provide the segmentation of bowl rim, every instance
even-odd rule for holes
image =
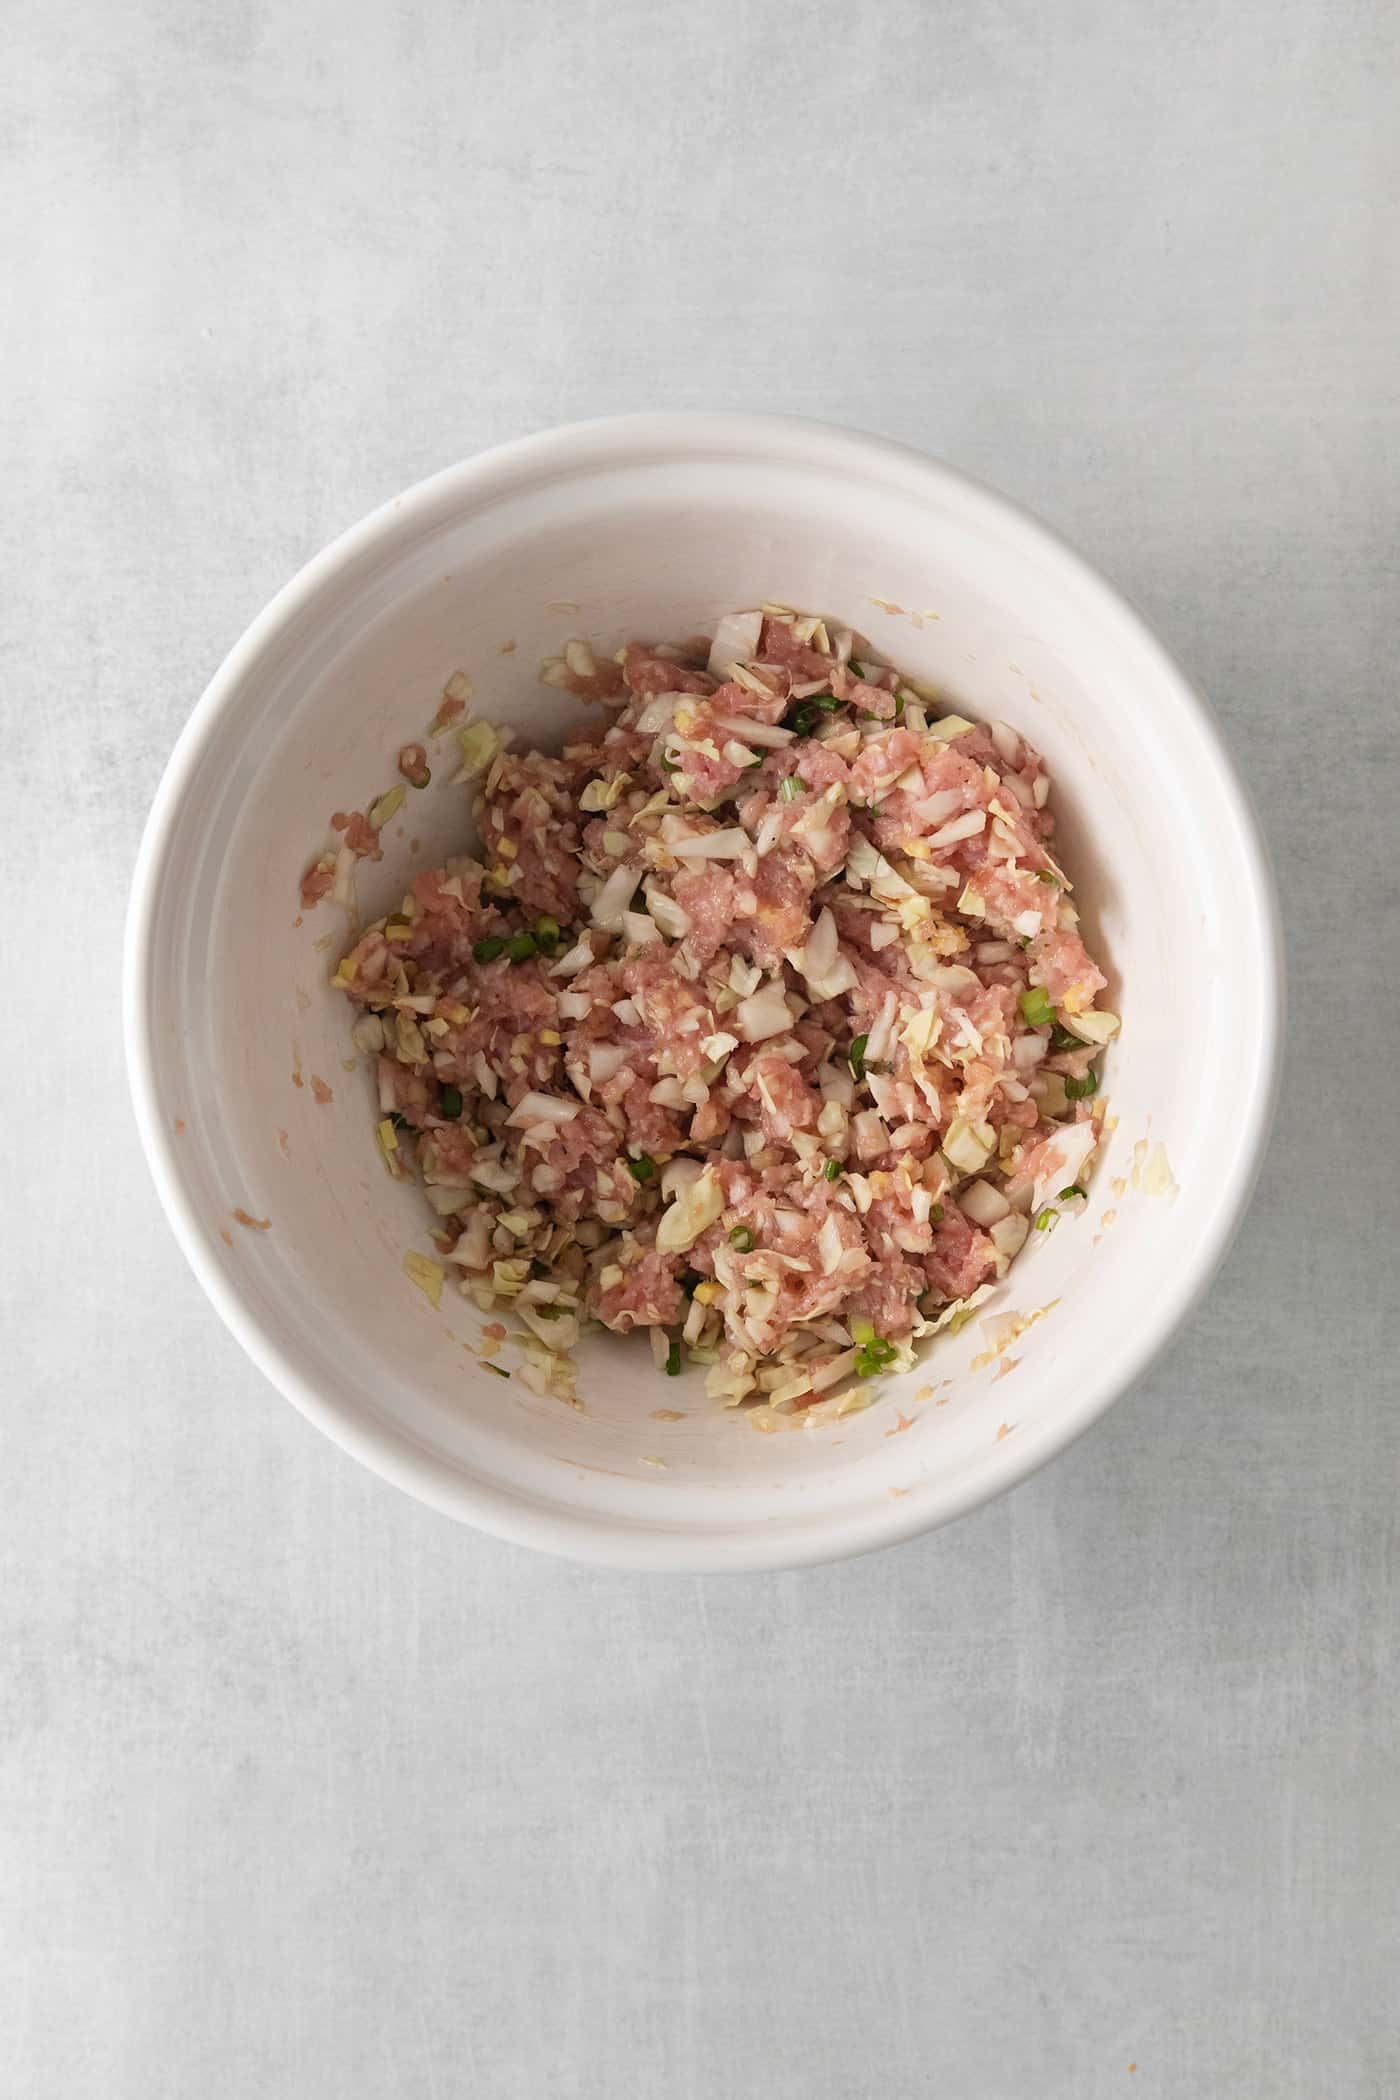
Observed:
[[[136,1123],[158,1195],[178,1243],[221,1319],[265,1377],[317,1427],[371,1470],[435,1509],[498,1537],[591,1564],[651,1571],[758,1571],[824,1563],[898,1543],[947,1523],[1010,1490],[1083,1435],[1160,1357],[1216,1273],[1244,1217],[1263,1162],[1277,1097],[1285,991],[1279,907],[1267,850],[1251,800],[1210,707],[1130,601],[1032,512],[955,467],[894,440],[816,419],[719,411],[643,412],[564,424],[500,444],[432,474],[375,508],[303,565],[252,621],[216,670],[179,735],[154,797],[134,864],[123,945],[124,1051]],[[1237,848],[1249,879],[1238,917],[1255,953],[1258,989],[1255,1084],[1242,1105],[1235,1149],[1209,1228],[1158,1298],[1138,1346],[1086,1382],[1075,1409],[999,1447],[995,1476],[786,1525],[736,1523],[704,1532],[584,1514],[470,1478],[388,1425],[361,1419],[309,1378],[267,1330],[230,1276],[189,1190],[156,1085],[154,942],[157,909],[187,787],[245,678],[336,578],[369,553],[387,556],[450,511],[560,471],[668,456],[721,457],[891,472],[975,510],[1032,549],[1103,614],[1124,625],[1176,705],[1191,716],[1233,820]]]

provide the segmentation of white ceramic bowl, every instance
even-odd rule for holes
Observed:
[[[168,1217],[216,1308],[267,1376],[314,1422],[368,1465],[438,1508],[514,1540],[601,1562],[648,1568],[739,1569],[815,1562],[896,1541],[983,1503],[1059,1451],[1140,1374],[1206,1285],[1245,1207],[1270,1119],[1281,1001],[1275,905],[1256,827],[1209,714],[1149,632],[1112,590],[1036,522],[946,468],[892,444],[806,421],[732,416],[646,415],[565,428],[501,448],[438,475],[378,511],[303,569],[240,640],[194,711],[160,786],[134,877],[126,969],[128,1059],[141,1133]],[[865,1411],[823,1431],[764,1434],[706,1401],[698,1372],[672,1382],[655,1372],[645,1338],[592,1340],[581,1350],[583,1413],[494,1377],[470,1351],[479,1315],[455,1294],[436,1313],[400,1272],[405,1249],[427,1246],[421,1197],[385,1177],[374,1143],[368,1079],[344,1069],[349,1012],[327,986],[344,920],[332,904],[300,918],[297,884],[333,809],[362,807],[394,780],[397,748],[421,734],[452,671],[470,672],[480,713],[510,719],[526,743],[556,739],[577,704],[536,682],[537,659],[577,633],[614,648],[625,636],[682,636],[761,598],[824,611],[857,628],[890,660],[945,687],[967,714],[1008,718],[1043,751],[1052,770],[1061,849],[1125,1028],[1105,1068],[1113,1128],[1094,1178],[1090,1216],[1032,1243],[983,1315],[1051,1310],[997,1358],[978,1319]],[[465,795],[435,782],[385,830],[386,859],[360,876],[365,912],[386,910],[413,869],[463,841]],[[312,1074],[331,1083],[331,1104],[313,1099]]]

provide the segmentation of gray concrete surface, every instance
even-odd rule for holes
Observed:
[[[450,2100],[450,2096],[810,2100],[1388,2100],[1400,2090],[1397,1706],[1397,664],[1398,13],[1383,0],[840,6],[825,0],[446,4],[70,4],[8,11],[3,75],[3,881],[11,1044],[0,1240],[4,1358],[0,1626],[0,2090],[17,2100]],[[261,1382],[208,1311],[159,1216],[127,1114],[115,1012],[124,888],[149,793],[197,690],[246,621],[306,555],[400,485],[478,446],[555,420],[653,403],[814,411],[912,440],[1019,494],[1134,595],[1215,699],[1264,813],[1286,901],[1293,1011],[1279,1129],[1254,1211],[1217,1286],[1166,1360],[1081,1446],[1009,1500],[904,1551],[796,1578],[648,1582],[555,1566],[457,1530],[355,1469]]]

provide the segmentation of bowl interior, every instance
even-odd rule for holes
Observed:
[[[131,982],[138,1101],[164,1195],[206,1285],[265,1369],[326,1429],[406,1487],[508,1535],[614,1560],[720,1566],[803,1560],[878,1542],[965,1508],[1021,1474],[1090,1421],[1159,1343],[1223,1245],[1251,1172],[1273,1063],[1269,903],[1251,831],[1211,730],[1158,648],[1109,592],[1037,527],[942,469],[875,443],[783,423],[662,431],[642,422],[559,434],[441,476],[319,558],[234,651],[171,765],[138,878]],[[557,744],[579,704],[537,683],[537,660],[577,634],[608,650],[629,636],[683,637],[764,598],[834,615],[974,717],[1005,717],[1044,752],[1052,773],[1059,846],[1125,1030],[1105,1062],[1109,1119],[1087,1216],[1033,1242],[962,1334],[937,1338],[915,1373],[883,1382],[874,1405],[825,1428],[764,1434],[706,1399],[698,1371],[671,1381],[655,1371],[646,1339],[590,1338],[579,1351],[581,1412],[490,1373],[477,1353],[483,1316],[450,1290],[435,1311],[401,1272],[406,1249],[430,1250],[421,1196],[385,1176],[374,1141],[371,1080],[351,1062],[348,1006],[326,983],[344,945],[344,915],[329,902],[303,915],[297,885],[335,810],[361,808],[394,782],[398,747],[422,734],[453,671],[473,679],[475,712],[513,723],[523,743]],[[364,917],[394,904],[411,873],[471,839],[467,799],[446,744],[432,782],[385,827],[385,861],[359,873]],[[1000,1352],[984,1323],[1011,1313],[1031,1324]]]

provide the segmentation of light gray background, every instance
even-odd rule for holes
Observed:
[[[4,1159],[0,2089],[23,2100],[536,2100],[904,2100],[1329,2100],[1400,2092],[1397,1710],[1397,827],[1397,151],[1400,15],[1384,0],[839,5],[578,0],[564,6],[81,2],[7,9],[3,134],[4,941],[11,1019]],[[1212,1295],[1152,1377],[1049,1473],[951,1531],[867,1562],[771,1580],[644,1580],[558,1566],[456,1530],[353,1467],[261,1382],[202,1301],[155,1206],[127,1112],[116,1016],[123,893],[149,794],[194,696],[246,622],[305,556],[399,486],[486,443],[559,420],[646,405],[788,408],[866,425],[939,452],[1038,508],[1135,597],[1215,700],[1265,816],[1285,900],[1293,1017],[1278,1133],[1253,1213]]]

